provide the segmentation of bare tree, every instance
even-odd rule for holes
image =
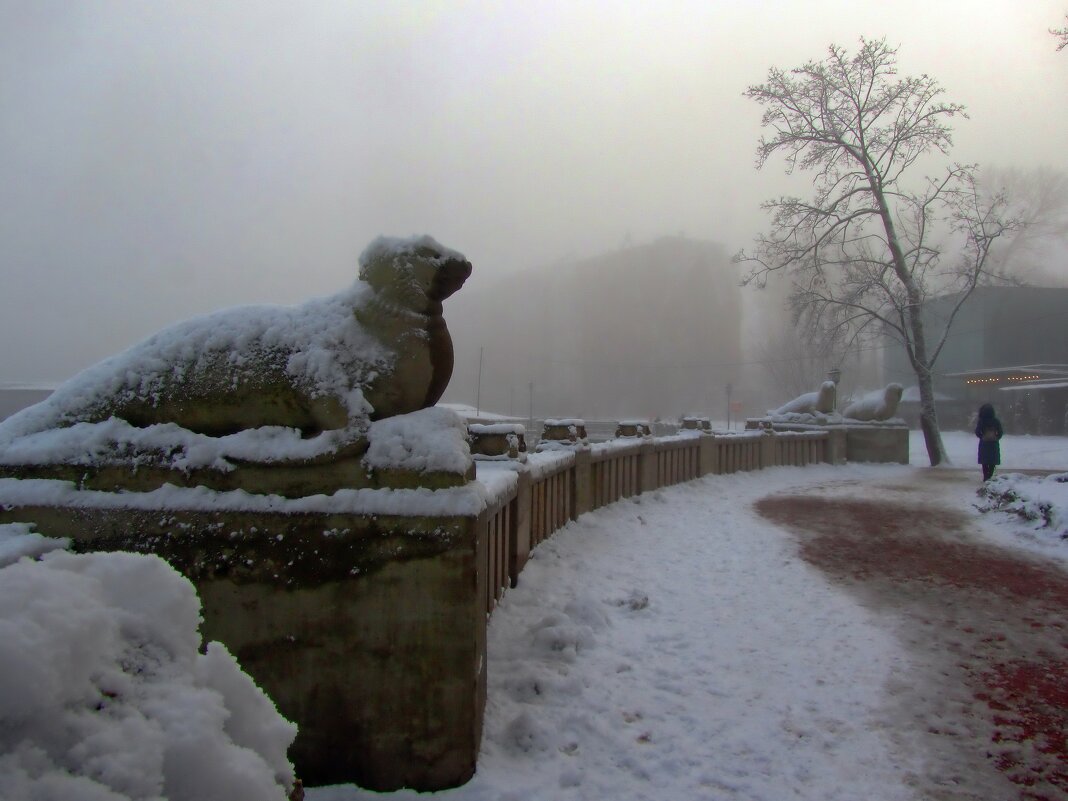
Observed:
[[[1063,254],[1068,246],[1068,173],[1047,167],[1025,168],[986,167],[983,171],[981,185],[986,193],[992,195],[1000,193],[1009,199],[1008,210],[1019,226],[1007,236],[995,254],[991,277],[1013,284],[1035,284],[1065,286],[1068,281]]]
[[[1049,29],[1050,33],[1059,39],[1059,43],[1057,47],[1058,52],[1064,49],[1068,44],[1068,24],[1065,27],[1057,29]],[[1066,22],[1068,22],[1068,15],[1066,15]]]
[[[947,460],[937,420],[932,373],[956,313],[985,274],[992,244],[1013,225],[1003,218],[1004,198],[978,192],[974,166],[951,163],[939,176],[907,183],[921,158],[931,154],[948,155],[952,143],[949,119],[965,115],[963,106],[940,101],[942,87],[930,76],[898,78],[896,51],[884,41],[862,40],[855,56],[832,44],[825,59],[788,71],[772,68],[765,83],[749,87],[744,94],[765,107],[761,125],[773,134],[761,138],[757,152],[758,169],[775,153],[783,153],[789,174],[798,168],[813,172],[814,198],[782,197],[762,204],[772,214],[771,231],[757,238],[753,253],[739,252],[737,259],[754,265],[746,280],[761,285],[770,272],[783,271],[792,276],[795,315],[836,335],[852,338],[879,329],[899,338],[916,375],[921,404],[921,424],[931,465]],[[937,293],[955,294],[957,304],[940,330],[927,331],[922,311],[925,301]]]

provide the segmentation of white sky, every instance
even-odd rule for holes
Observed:
[[[0,383],[57,381],[173,321],[238,302],[293,302],[339,290],[354,279],[356,256],[374,235],[428,233],[469,255],[478,282],[512,271],[679,232],[741,248],[764,224],[757,204],[784,188],[780,163],[753,170],[760,109],[741,94],[774,66],[788,68],[821,56],[832,41],[852,49],[861,34],[899,44],[902,73],[932,73],[945,86],[947,99],[967,105],[972,119],[957,124],[955,159],[1016,167],[1068,168],[1068,50],[1057,54],[1049,28],[1065,24],[1064,0],[722,2],[291,2],[0,0],[0,340]]]

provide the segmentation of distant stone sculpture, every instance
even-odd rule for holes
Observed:
[[[801,395],[775,410],[768,411],[770,416],[780,416],[790,414],[827,414],[834,411],[836,385],[831,381],[826,381],[821,384],[819,391]]]
[[[512,423],[497,423],[495,424],[467,424],[468,436],[472,458],[477,461],[510,460],[523,462],[527,461],[527,449],[524,425]]]
[[[544,420],[541,437],[536,447],[536,452],[542,452],[550,450],[564,450],[588,447],[588,441],[585,420],[576,418],[566,419],[548,419]]]
[[[711,434],[712,432],[710,419],[706,417],[699,417],[687,416],[682,418],[681,423],[680,432],[685,432],[692,431],[707,434]]]
[[[861,421],[884,421],[893,418],[896,414],[903,392],[903,387],[896,383],[890,383],[884,390],[870,394],[848,405],[843,412],[843,418]]]
[[[652,437],[652,431],[650,423],[645,420],[623,420],[618,422],[614,436],[617,438],[648,438]]]
[[[426,237],[407,239],[376,238],[360,256],[360,282],[337,295],[295,307],[244,307],[229,309],[181,323],[82,373],[14,423],[26,433],[116,417],[138,428],[169,422],[194,433],[221,436],[264,426],[296,427],[307,437],[330,429],[366,429],[367,422],[435,405],[447,385],[454,364],[451,340],[442,315],[442,301],[459,289],[470,274],[472,265],[461,255]]]

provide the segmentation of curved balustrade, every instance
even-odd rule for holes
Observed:
[[[531,550],[580,514],[635,495],[714,474],[727,474],[779,466],[798,466],[842,461],[842,448],[830,431],[774,432],[769,430],[729,434],[686,433],[675,436],[618,439],[572,450],[530,455],[527,463],[479,462],[479,471],[510,470],[519,474],[514,491],[499,498],[481,517],[479,526],[485,554],[480,560],[485,579],[478,584],[486,588],[486,612],[492,612],[507,586],[514,586]]]

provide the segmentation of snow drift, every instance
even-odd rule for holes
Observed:
[[[205,653],[199,653],[200,604],[192,585],[159,557],[126,553],[74,554],[55,549],[36,561],[25,557],[0,568],[0,739],[0,771],[3,797],[28,801],[161,801],[284,801],[295,777],[285,753],[297,733],[219,642],[208,643]],[[24,525],[0,526],[0,539],[13,554],[22,538],[27,552],[41,551],[48,538],[32,537]]]

